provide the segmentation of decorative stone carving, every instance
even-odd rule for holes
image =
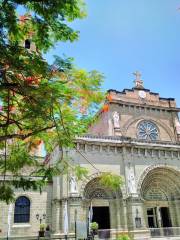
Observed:
[[[123,152],[123,148],[121,147],[117,147],[116,149],[117,153],[122,153]]]
[[[151,188],[147,190],[144,194],[144,199],[147,200],[153,201],[157,200],[158,202],[158,200],[162,201],[166,201],[167,200],[167,196],[166,195],[163,191],[163,190],[159,188],[155,188],[151,189]]]
[[[110,146],[109,149],[110,152],[113,153],[115,152],[115,146]]]
[[[108,146],[102,146],[102,151],[106,153],[108,152]]]
[[[109,198],[105,191],[102,189],[97,189],[92,193],[91,194],[90,198],[91,198],[94,199],[92,198],[97,199],[108,199]]]
[[[79,144],[79,150],[81,151],[85,151],[85,144]]]
[[[136,193],[136,185],[135,180],[134,169],[131,167],[129,167],[128,170],[128,189],[129,193],[132,193],[130,194],[135,193]]]
[[[114,112],[113,115],[113,120],[114,128],[120,128],[120,120],[119,113],[118,112]]]
[[[145,156],[145,149],[140,149],[139,152],[141,156]]]
[[[87,145],[87,151],[90,152],[92,151],[93,147],[93,145]]]
[[[69,183],[70,185],[70,193],[73,194],[77,194],[78,192],[77,184],[76,177],[75,176],[71,176],[70,179]]]
[[[165,157],[165,151],[164,150],[160,150],[160,155],[161,157]]]
[[[101,151],[100,150],[100,146],[98,145],[93,145],[93,150],[97,152]]]
[[[174,151],[173,153],[173,157],[176,158],[178,158],[178,152]]]

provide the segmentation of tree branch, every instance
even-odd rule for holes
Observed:
[[[51,125],[53,126],[50,126],[39,129],[27,134],[9,134],[2,136],[0,136],[0,142],[3,141],[10,139],[16,138],[19,139],[24,140],[29,137],[37,134],[43,131],[45,131],[53,128],[54,126],[55,128],[55,125]]]

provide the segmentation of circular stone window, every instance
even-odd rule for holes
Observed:
[[[153,123],[149,121],[143,121],[141,122],[140,122],[137,128],[137,133],[138,139],[149,140],[157,140],[158,138],[158,134],[159,136],[157,126]]]

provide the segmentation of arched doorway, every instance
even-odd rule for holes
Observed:
[[[119,210],[116,204],[117,199],[120,199],[122,196],[120,190],[119,192],[115,192],[108,189],[101,185],[100,181],[100,177],[96,177],[88,182],[85,187],[84,190],[84,198],[86,199],[87,205],[87,216],[90,209],[91,207],[92,213],[92,217],[91,222],[97,222],[100,230],[115,228],[116,228],[116,215]]]
[[[141,185],[141,195],[144,200],[147,225],[150,228],[168,228],[176,226],[180,226],[179,219],[177,215],[177,201],[180,197],[180,176],[179,172],[167,167],[158,167],[149,171],[144,178]]]

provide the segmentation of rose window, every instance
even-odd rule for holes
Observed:
[[[140,122],[140,124],[138,126],[137,130],[137,134],[139,139],[148,140],[157,140],[158,138],[158,131],[157,127],[154,123],[147,121],[142,121],[144,122]]]

